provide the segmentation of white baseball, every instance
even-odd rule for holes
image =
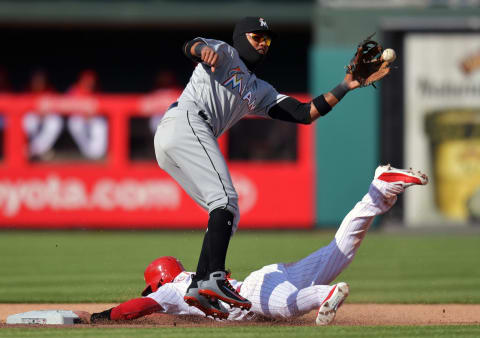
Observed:
[[[382,54],[382,59],[387,62],[392,63],[396,58],[396,54],[394,50],[390,48],[388,48],[384,50]]]

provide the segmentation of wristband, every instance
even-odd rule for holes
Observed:
[[[195,46],[194,51],[197,57],[201,57],[201,53],[202,49],[206,46],[206,44],[202,42],[199,43]]]
[[[200,41],[202,45],[203,44],[204,44],[202,40],[198,39],[193,39],[195,40],[192,40],[185,42],[183,47],[183,51],[186,57],[190,59],[195,62],[200,62],[202,61],[201,58],[191,54],[191,48],[195,43]]]
[[[344,79],[342,82],[330,91],[333,96],[339,101],[343,98],[350,89],[349,89],[348,85]]]

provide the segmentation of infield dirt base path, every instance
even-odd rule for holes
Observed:
[[[480,324],[480,305],[442,304],[429,305],[379,304],[344,304],[338,312],[335,321],[335,325],[359,325],[363,326],[382,325],[447,325],[462,324],[467,325]],[[230,322],[226,321],[220,322],[200,317],[154,314],[138,320],[117,322],[113,324],[105,324],[111,326],[178,326],[182,327],[193,326],[217,326],[240,325],[274,325],[313,326],[316,314],[314,311],[306,315],[292,320],[277,320],[237,322]],[[8,315],[35,310],[46,310],[51,309],[84,311],[91,312],[99,312],[112,307],[118,304],[0,304],[0,320],[3,326]]]

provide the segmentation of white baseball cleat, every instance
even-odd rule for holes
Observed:
[[[399,185],[404,188],[409,187],[413,185],[425,185],[428,183],[428,179],[427,175],[419,171],[414,171],[412,168],[408,169],[398,169],[393,167],[389,164],[377,167],[374,178],[397,185]]]
[[[319,308],[315,322],[316,322],[316,325],[322,326],[331,324],[335,318],[337,310],[342,304],[346,298],[349,294],[349,288],[348,284],[344,282],[340,282],[334,286]]]

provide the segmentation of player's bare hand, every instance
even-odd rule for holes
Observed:
[[[83,311],[79,311],[75,310],[77,311],[73,311],[79,318],[81,324],[88,324],[90,323],[90,319],[91,315],[89,312]]]
[[[347,84],[350,90],[356,89],[356,88],[360,87],[360,82],[356,80],[353,79],[353,75],[347,73],[345,77],[344,76],[344,80]]]
[[[213,72],[215,71],[215,67],[217,63],[219,58],[218,53],[215,52],[211,47],[207,46],[205,46],[201,51],[201,61],[210,66],[211,66],[211,71]]]

